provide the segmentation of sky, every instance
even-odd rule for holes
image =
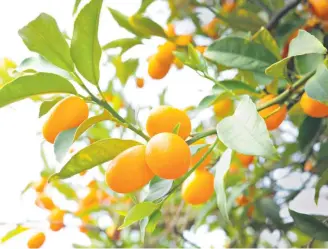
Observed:
[[[1,225],[1,223],[12,224],[28,220],[37,221],[37,229],[47,232],[47,239],[44,248],[70,248],[72,243],[88,244],[88,238],[73,227],[66,228],[62,231],[55,233],[47,230],[46,212],[34,206],[35,192],[29,191],[21,198],[20,193],[31,180],[37,180],[43,166],[40,156],[40,144],[43,140],[40,135],[43,119],[38,119],[39,105],[29,100],[24,100],[1,109],[0,110],[0,235],[1,238],[13,225]],[[178,73],[176,69],[172,69],[165,79],[160,81],[151,80],[147,75],[146,58],[155,52],[157,45],[163,41],[159,39],[147,42],[147,46],[136,48],[127,53],[127,57],[139,58],[145,61],[138,70],[137,75],[145,78],[145,89],[136,89],[133,81],[129,81],[124,92],[126,99],[135,106],[158,106],[158,95],[167,85],[168,89],[166,100],[172,105],[183,109],[198,102],[209,93],[212,83],[200,77],[194,72],[187,68]],[[74,0],[11,0],[9,1],[0,1],[0,58],[7,57],[19,63],[23,59],[34,55],[25,46],[18,35],[17,31],[42,12],[52,15],[57,21],[60,28],[70,34],[72,30],[73,22],[72,12]],[[111,17],[109,12],[103,11],[100,24],[99,39],[102,45],[114,39],[131,36],[127,32],[119,27]],[[298,200],[292,203],[294,210],[302,212],[325,213],[324,207],[328,205],[328,200],[322,200],[318,208],[313,201],[313,189],[298,197]],[[220,247],[224,244],[223,235],[219,230],[212,233],[206,232],[206,228],[201,228],[196,236],[189,233],[185,234],[193,241],[204,247],[212,245]],[[131,16],[139,6],[140,0],[106,0],[104,6],[109,6]],[[0,246],[2,248],[25,248],[27,240],[37,230],[33,229]],[[163,25],[168,15],[162,10],[167,7],[160,4],[150,8],[149,12],[156,16],[156,21]],[[186,24],[178,26],[177,33],[187,33],[192,31],[191,25]],[[101,78],[103,82],[113,73],[113,69],[104,67]],[[292,176],[295,178],[285,180],[292,187],[300,183],[299,176]],[[143,124],[146,113],[140,119]],[[81,1],[83,5],[87,1]],[[58,196],[58,201],[62,200]],[[64,221],[68,223],[73,221]]]

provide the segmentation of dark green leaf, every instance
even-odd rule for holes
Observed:
[[[210,45],[204,54],[205,57],[217,63],[221,64],[225,66],[230,67],[258,72],[264,72],[267,67],[276,62],[275,56],[263,46],[259,44],[240,37],[226,37],[216,41]]]
[[[46,114],[50,111],[53,106],[61,100],[64,98],[61,97],[57,97],[59,98],[56,98],[52,100],[42,102],[41,106],[40,104],[39,114],[39,118]]]
[[[272,198],[261,198],[257,203],[259,208],[265,217],[269,218],[273,223],[274,224],[278,227],[282,226],[283,222],[281,218],[279,213],[280,211],[280,207],[276,204]]]
[[[313,146],[312,142],[315,138],[317,133],[319,132],[322,121],[322,119],[318,118],[314,118],[307,116],[304,120],[299,130],[298,140],[300,149],[305,152],[308,148]]]
[[[228,147],[241,153],[248,155],[255,155],[273,159],[279,158],[278,154],[270,138],[269,133],[266,127],[264,120],[258,113],[255,105],[249,97],[250,96],[243,96],[241,101],[238,105],[233,116],[228,117],[222,120],[217,126],[217,133],[220,140]]]
[[[19,225],[17,226],[13,229],[6,233],[1,239],[1,243],[3,243],[12,238],[28,230],[29,230],[29,228]]]
[[[51,176],[51,180],[68,178],[81,172],[92,168],[106,162],[111,160],[120,153],[133,146],[141,144],[132,140],[110,139],[104,139],[95,142],[88,146],[84,148],[74,155],[64,166],[59,172]]]
[[[151,215],[154,211],[158,209],[160,207],[156,204],[151,202],[144,202],[136,205],[130,210],[125,218],[123,224],[118,228],[121,229],[125,228],[142,219]]]
[[[296,227],[306,234],[317,240],[326,241],[328,241],[328,227],[318,220],[313,216],[305,214],[302,214],[289,209],[289,211],[291,215],[294,220],[295,224]]]
[[[145,201],[153,201],[159,199],[164,196],[168,193],[172,186],[173,182],[172,180],[162,179],[156,176],[150,181],[149,186],[149,192],[146,198],[145,197]]]
[[[122,54],[131,48],[139,44],[142,44],[142,41],[138,38],[122,38],[124,39],[120,39],[112,41],[103,46],[102,49],[105,50],[115,48],[121,48],[121,54]]]
[[[94,84],[98,84],[99,78],[99,66],[101,55],[102,50],[98,40],[98,30],[100,13],[102,4],[102,0],[91,0],[80,12],[77,17],[74,24],[74,30],[71,45],[71,52],[72,58],[78,70],[85,79]]]
[[[26,26],[19,30],[19,34],[23,40],[25,44],[31,51],[36,52],[45,57],[48,61],[61,68],[70,72],[74,71],[74,67],[72,59],[70,55],[69,47],[67,43],[59,29],[55,19],[48,14],[42,13],[36,19],[32,21]]]
[[[67,93],[76,94],[76,91],[72,84],[69,81],[62,77],[54,74],[48,73],[36,73],[38,74],[24,76],[17,78],[3,86],[0,90],[0,107],[2,107],[17,101],[30,97],[37,95],[43,94],[58,93]]]
[[[220,212],[222,216],[226,222],[229,222],[229,218],[227,206],[227,200],[225,186],[224,180],[226,174],[229,169],[231,161],[232,152],[231,149],[227,149],[221,156],[219,161],[218,162],[214,167],[215,167],[215,176],[214,185],[216,194],[217,202]]]
[[[328,104],[328,86],[327,82],[328,74],[328,70],[326,66],[322,63],[318,67],[316,72],[314,76],[309,79],[305,86],[305,90],[309,97],[310,97],[321,102]]]
[[[62,162],[66,155],[68,151],[74,140],[74,135],[77,128],[71,128],[73,129],[66,130],[61,132],[56,138],[54,144],[54,151],[56,158],[56,159],[58,162]]]
[[[328,169],[326,169],[322,174],[319,180],[316,185],[315,190],[315,201],[317,205],[318,203],[318,201],[321,187],[328,183]]]

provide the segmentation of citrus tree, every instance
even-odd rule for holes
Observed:
[[[299,0],[207,0],[142,0],[136,14],[128,16],[104,4],[102,0],[91,0],[82,7],[81,0],[76,0],[73,13],[76,17],[72,34],[64,33],[52,16],[42,13],[19,30],[19,34],[28,49],[39,55],[23,60],[18,66],[9,59],[3,60],[1,69],[0,108],[29,97],[40,104],[40,117],[46,115],[42,133],[44,140],[40,150],[45,165],[38,182],[31,182],[24,191],[31,189],[37,192],[36,205],[49,211],[49,230],[58,231],[70,225],[63,221],[66,215],[80,220],[79,230],[90,238],[92,247],[200,247],[185,235],[185,231],[196,231],[203,225],[210,231],[224,230],[226,247],[271,247],[279,245],[289,247],[325,247],[328,240],[328,217],[310,213],[305,214],[289,208],[289,204],[306,189],[315,189],[315,194],[309,202],[317,202],[326,197],[320,191],[328,182],[328,132],[327,127],[328,105],[328,65],[327,60],[328,2],[324,0],[303,1]],[[183,70],[186,66],[193,73],[212,83],[211,93],[198,103],[182,111],[165,102],[165,92],[159,96],[160,105],[151,109],[146,120],[140,120],[137,109],[124,96],[123,91],[127,80],[134,80],[138,88],[144,88],[144,79],[135,75],[141,61],[137,58],[126,58],[126,52],[136,46],[146,46],[148,40],[158,36],[161,41],[156,53],[147,60],[148,74],[153,80],[161,80],[172,70]],[[100,44],[98,38],[99,19],[102,14],[110,14],[120,27],[132,33],[129,37]],[[148,9],[159,2],[164,3],[169,10],[166,27],[160,25]],[[49,189],[55,189],[78,207],[74,210],[66,210],[52,200]],[[296,173],[304,179],[295,190],[279,183],[281,172],[285,172],[283,178]],[[83,187],[88,191],[83,195],[78,194],[75,183],[92,169],[98,176]],[[39,248],[47,238],[41,230],[27,242],[29,248]],[[116,69],[116,74],[99,84],[103,73],[101,59]],[[33,227],[21,223],[2,238],[4,242]],[[177,33],[177,28],[185,19],[193,24],[194,32],[186,34]],[[60,171],[49,165],[47,157],[52,152],[61,166]],[[278,233],[275,245],[265,236],[264,232]],[[99,226],[99,219],[110,218],[113,224],[108,227]],[[199,118],[206,109],[212,113],[205,119]],[[46,152],[43,145],[51,143],[53,150]],[[189,93],[187,88],[184,94],[176,93],[182,99]],[[211,16],[211,22],[204,22],[203,16]],[[83,146],[79,150],[74,149],[77,143]],[[73,245],[80,249],[84,245]]]

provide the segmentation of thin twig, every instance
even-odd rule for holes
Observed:
[[[178,235],[180,237],[187,243],[191,245],[192,247],[196,248],[200,248],[200,246],[199,246],[185,237],[182,233],[178,231],[177,227],[175,225],[174,229],[174,233]]]

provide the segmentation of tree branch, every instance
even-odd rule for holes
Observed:
[[[175,225],[174,229],[174,233],[180,237],[187,243],[191,245],[192,247],[196,248],[200,248],[200,246],[199,246],[185,237],[182,233],[178,231],[177,227]]]
[[[294,0],[292,1],[291,1],[287,4],[279,11],[274,15],[267,25],[266,28],[270,31],[276,27],[281,19],[292,9],[296,7],[302,0]]]

